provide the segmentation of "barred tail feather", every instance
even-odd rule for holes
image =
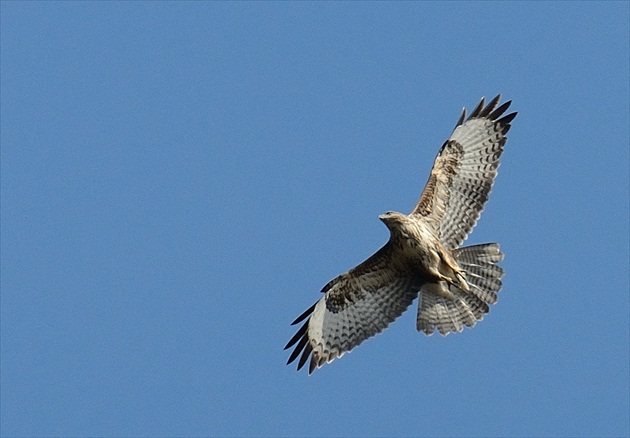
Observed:
[[[436,328],[443,335],[453,332],[461,332],[465,326],[472,327],[490,310],[488,304],[495,304],[498,299],[497,295],[502,285],[501,279],[504,273],[503,269],[495,264],[503,259],[503,254],[496,243],[490,243],[465,247],[454,250],[453,254],[459,265],[465,272],[470,291],[466,292],[453,285],[441,284],[425,284],[419,294],[419,304],[417,322],[417,329],[431,336]],[[444,292],[440,293],[440,288],[448,289],[448,297]]]
[[[502,278],[504,271],[497,263],[503,260],[504,256],[497,243],[490,243],[465,247],[454,250],[454,256],[461,268],[465,271],[467,281],[473,294],[483,301],[490,304],[495,304],[498,299],[497,294],[502,286]]]

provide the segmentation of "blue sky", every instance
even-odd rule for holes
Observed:
[[[258,436],[628,436],[629,424],[629,3],[293,3],[1,2],[1,431],[3,436]],[[284,345],[295,331],[288,323],[320,297],[319,290],[333,277],[366,259],[388,239],[388,231],[376,217],[387,210],[410,211],[420,193],[440,144],[448,137],[462,109],[500,92],[518,111],[489,204],[468,243],[499,242],[506,253],[504,287],[498,303],[476,328],[446,338],[417,334],[413,307],[383,333],[311,376],[287,366]]]

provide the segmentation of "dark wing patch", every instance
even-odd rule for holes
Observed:
[[[462,146],[453,141],[446,141],[442,147],[435,162],[424,190],[412,214],[418,214],[424,216],[428,216],[433,213],[440,217],[444,214],[444,211],[448,197],[445,188],[450,186],[459,166],[464,152]]]
[[[326,301],[326,309],[334,314],[340,312],[351,306],[358,301],[365,299],[366,294],[368,291],[355,284],[352,278],[345,277],[339,279],[329,290]]]

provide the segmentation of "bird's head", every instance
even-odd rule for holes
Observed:
[[[379,219],[391,230],[397,229],[404,223],[407,218],[407,216],[401,213],[393,211],[389,211],[385,213],[380,215],[379,214]]]

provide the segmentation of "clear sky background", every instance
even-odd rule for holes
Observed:
[[[237,3],[1,2],[1,433],[5,436],[73,435],[324,436],[628,436],[629,426],[629,3],[462,3]],[[391,209],[409,213],[422,190],[438,148],[451,132],[461,110],[500,92],[518,110],[490,202],[468,243],[499,241],[506,255],[504,286],[499,302],[476,328],[445,337],[417,334],[413,307],[382,334],[310,376],[286,365],[285,344],[295,331],[290,322],[320,297],[321,286],[375,252],[389,237],[377,215]]]

